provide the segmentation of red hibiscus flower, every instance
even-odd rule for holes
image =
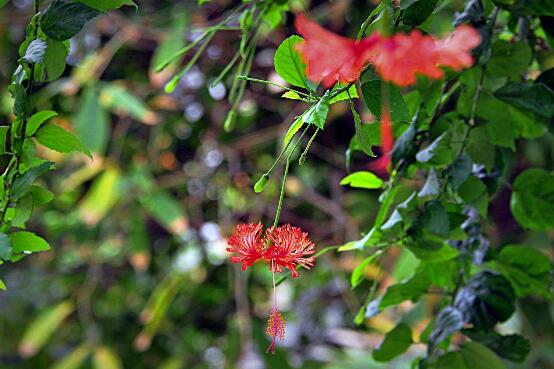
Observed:
[[[337,82],[348,83],[357,80],[361,71],[368,63],[371,48],[379,41],[380,36],[375,34],[358,42],[354,40],[342,37],[324,29],[318,24],[309,20],[303,15],[299,15],[296,19],[295,25],[298,33],[303,36],[305,41],[297,46],[298,50],[302,56],[304,61],[307,65],[306,73],[309,79],[316,82],[322,81],[326,87],[330,87]]]
[[[236,263],[242,263],[241,269],[245,270],[262,257],[264,245],[264,243],[261,239],[262,227],[262,223],[254,224],[238,224],[235,230],[228,240],[228,245],[227,252],[236,253],[239,255],[231,257],[231,262]]]
[[[385,40],[374,49],[375,55],[372,62],[378,72],[384,80],[391,81],[400,86],[407,86],[415,83],[417,74],[425,75],[432,79],[440,79],[443,75],[443,71],[438,67],[434,53],[435,49],[435,41],[430,37],[422,35],[419,31],[415,30],[408,35],[402,34],[397,34]]]
[[[270,264],[270,269],[274,272],[282,272],[284,267],[289,269],[293,278],[300,277],[296,267],[299,265],[309,270],[315,263],[315,256],[309,256],[315,253],[315,246],[309,239],[307,233],[301,231],[301,229],[288,224],[274,229],[267,229],[266,236],[271,242],[270,246],[264,252],[263,256]]]
[[[233,233],[229,238],[227,251],[236,255],[231,256],[231,262],[236,263],[242,263],[241,269],[245,270],[255,262],[262,258],[270,264],[270,270],[274,272],[282,272],[284,267],[290,270],[293,278],[297,278],[299,274],[296,268],[299,264],[307,269],[311,269],[315,262],[315,256],[307,257],[315,252],[315,246],[309,239],[307,233],[301,231],[300,227],[295,227],[288,224],[276,228],[267,229],[265,238],[261,239],[262,227],[261,223],[255,224],[238,224]]]
[[[384,80],[391,81],[400,86],[408,86],[415,83],[417,75],[422,75],[432,79],[441,79],[445,72],[439,67],[449,67],[457,71],[472,65],[473,61],[470,51],[480,43],[480,37],[477,31],[469,26],[464,25],[457,28],[455,32],[446,38],[437,40],[431,36],[422,35],[417,29],[408,34],[397,34],[384,40],[373,48],[374,56],[372,63]]]
[[[481,38],[478,32],[473,28],[467,25],[460,25],[450,36],[444,39],[438,40],[436,45],[437,61],[438,65],[449,67],[458,72],[464,68],[470,67],[473,63],[473,59],[471,56],[471,51],[480,44]]]
[[[369,63],[373,64],[384,80],[393,82],[400,86],[408,86],[415,83],[417,75],[422,75],[432,79],[441,79],[445,73],[440,67],[449,67],[457,71],[470,66],[473,62],[470,51],[480,43],[479,33],[471,27],[466,25],[459,26],[454,33],[443,39],[439,39],[421,34],[417,29],[408,34],[397,34],[390,37],[384,37],[376,33],[358,42],[352,39],[342,37],[326,30],[314,22],[309,21],[305,16],[299,15],[296,20],[296,26],[298,33],[302,35],[305,41],[299,45],[298,49],[307,65],[307,77],[316,82],[322,81],[326,88],[337,82],[352,82],[357,80],[364,67]]]
[[[301,231],[301,229],[288,224],[280,227],[267,229],[265,238],[261,238],[262,224],[239,224],[229,239],[227,251],[236,254],[231,257],[231,263],[242,263],[242,270],[245,270],[258,260],[262,259],[268,262],[273,275],[273,307],[268,322],[266,333],[273,338],[266,352],[275,352],[275,343],[277,336],[283,341],[285,333],[285,321],[277,307],[277,300],[275,276],[275,272],[282,272],[284,268],[289,269],[293,278],[299,277],[297,266],[302,266],[309,269],[315,265],[315,256],[311,256],[315,251],[315,246],[309,239],[307,233]]]

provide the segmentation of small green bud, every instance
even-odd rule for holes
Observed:
[[[224,122],[224,130],[225,132],[229,132],[233,130],[235,125],[236,111],[236,110],[232,109],[234,110],[229,111]]]
[[[254,191],[257,193],[259,193],[263,191],[269,179],[269,176],[266,174],[264,174],[256,183],[254,186]]]
[[[169,94],[175,91],[176,88],[181,78],[181,76],[180,75],[176,75],[168,82],[166,84],[164,88],[165,93]]]

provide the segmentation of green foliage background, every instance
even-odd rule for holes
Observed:
[[[23,189],[12,215],[11,252],[51,250],[0,265],[0,279],[8,289],[0,292],[0,368],[162,368],[408,368],[436,341],[440,351],[452,346],[451,353],[436,357],[435,368],[549,368],[554,366],[551,279],[553,234],[554,152],[552,88],[554,60],[551,1],[400,1],[401,31],[416,26],[435,35],[450,31],[457,16],[485,28],[495,5],[500,6],[494,38],[485,41],[478,65],[458,75],[448,72],[446,85],[422,81],[415,89],[390,88],[392,117],[398,141],[393,158],[401,173],[388,208],[382,213],[384,181],[363,171],[379,142],[377,125],[361,125],[379,119],[381,83],[371,71],[364,73],[359,91],[349,89],[361,119],[355,123],[345,94],[338,100],[311,97],[312,108],[278,87],[233,79],[234,73],[283,84],[275,70],[292,86],[313,88],[290,68],[290,60],[273,57],[295,43],[292,12],[307,10],[335,31],[354,38],[372,9],[377,16],[385,8],[366,1],[326,2],[273,2],[251,48],[236,29],[257,24],[245,14],[235,28],[206,34],[197,30],[222,20],[222,9],[246,9],[251,3],[168,1],[115,1],[87,1],[83,31],[73,25],[55,28],[57,16],[41,22],[48,39],[43,64],[48,76],[32,92],[32,112],[42,111],[27,122],[27,136],[34,135],[37,145],[21,151],[54,163],[28,169],[39,180]],[[314,270],[279,285],[279,298],[287,323],[287,339],[274,356],[263,354],[268,340],[263,334],[271,300],[271,273],[260,265],[245,273],[227,262],[225,239],[237,222],[271,222],[277,205],[282,170],[280,166],[258,195],[252,187],[304,123],[321,129],[303,166],[292,162],[280,221],[303,227],[321,250],[328,246],[342,246],[343,252],[325,252]],[[34,8],[31,1],[12,0],[0,9],[1,139],[14,119],[13,100],[8,89]],[[471,266],[475,244],[464,243],[464,231],[491,241],[484,264]],[[211,85],[239,51],[251,56],[251,71],[234,69],[215,86]],[[458,311],[471,312],[471,324],[484,330],[469,331],[447,339],[464,325]],[[445,239],[461,242],[472,252],[459,259]],[[461,229],[466,204],[473,205],[470,228]],[[478,296],[484,305],[468,307],[461,293]],[[522,363],[518,362],[529,343],[514,333],[521,333],[530,341],[531,353]],[[367,31],[378,29],[387,17],[376,17]],[[418,111],[422,121],[417,133],[410,124]],[[499,339],[489,330],[510,317],[495,330],[509,338]],[[470,132],[466,123],[473,111],[476,124]],[[1,156],[0,166],[4,172],[10,158]],[[442,109],[437,120],[433,114],[438,101]],[[194,59],[194,51],[205,46],[201,57]],[[476,106],[472,106],[477,89],[481,90]],[[500,274],[479,273],[487,268]],[[375,316],[374,306],[385,311]]]

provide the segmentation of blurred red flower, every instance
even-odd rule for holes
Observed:
[[[236,263],[242,263],[241,269],[245,270],[262,257],[264,243],[261,238],[262,230],[262,223],[255,224],[251,223],[252,224],[238,224],[235,229],[235,230],[228,240],[228,245],[227,252],[236,253],[239,255],[231,257],[231,262]]]
[[[309,20],[302,14],[296,18],[295,26],[298,32],[303,36],[305,41],[298,45],[298,50],[302,56],[304,61],[307,65],[307,69],[306,73],[309,79],[316,82],[322,81],[326,87],[330,87],[337,82],[348,83],[357,80],[361,71],[367,63],[370,56],[371,47],[379,41],[380,36],[375,34],[358,42],[354,40],[343,37],[326,30],[318,24]]]
[[[439,67],[448,67],[456,71],[472,66],[473,60],[470,51],[480,43],[480,37],[478,32],[470,26],[461,25],[452,34],[443,39],[436,39],[431,36],[422,35],[417,29],[408,34],[398,34],[385,39],[373,48],[374,56],[371,61],[384,80],[391,81],[400,86],[408,86],[415,83],[417,75],[423,75],[433,79],[441,79],[445,72]]]
[[[282,272],[284,267],[289,269],[293,278],[300,277],[296,267],[299,265],[309,270],[315,263],[315,257],[310,255],[314,254],[315,250],[314,243],[308,238],[308,234],[304,232],[299,228],[288,224],[275,228],[267,229],[266,236],[271,242],[270,246],[263,252],[263,256],[270,264],[270,269],[274,272]]]
[[[359,41],[342,37],[326,30],[316,23],[309,20],[303,15],[299,15],[296,20],[296,29],[304,38],[304,42],[298,45],[298,49],[307,65],[306,73],[309,79],[318,82],[322,81],[325,87],[329,87],[338,82],[353,82],[357,80],[361,72],[367,64],[372,63],[384,80],[391,81],[400,86],[407,86],[415,83],[417,74],[423,75],[433,79],[441,79],[445,72],[439,67],[449,67],[457,71],[470,66],[474,62],[470,52],[480,43],[480,34],[473,28],[466,25],[459,26],[451,35],[443,39],[437,39],[431,36],[424,35],[416,29],[409,34],[396,34],[390,37],[384,37],[375,33],[366,38]]]

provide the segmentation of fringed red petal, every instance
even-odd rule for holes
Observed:
[[[261,239],[262,229],[262,223],[256,224],[238,224],[235,229],[232,235],[229,237],[227,250],[228,252],[238,254],[231,257],[231,262],[236,263],[242,263],[241,269],[245,270],[258,260],[262,258],[264,244]]]
[[[271,242],[270,246],[265,251],[263,256],[270,264],[270,270],[277,272],[282,272],[284,268],[289,269],[293,278],[299,277],[297,266],[299,265],[309,270],[315,263],[315,257],[310,255],[315,254],[315,244],[308,238],[308,234],[297,227],[288,224],[275,228],[267,229],[266,236]]]

